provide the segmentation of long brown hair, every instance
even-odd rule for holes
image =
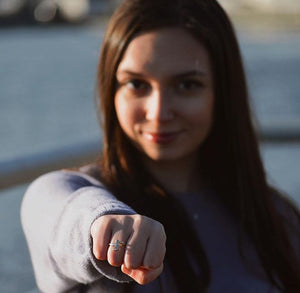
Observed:
[[[267,184],[264,168],[261,159],[257,140],[250,116],[246,81],[238,43],[232,25],[225,12],[215,0],[125,0],[115,12],[109,23],[104,40],[100,58],[98,72],[99,94],[99,114],[103,129],[104,146],[100,169],[102,180],[119,198],[132,206],[139,213],[148,215],[162,222],[166,229],[168,239],[167,246],[167,260],[181,292],[198,292],[208,287],[210,280],[209,263],[194,230],[176,200],[150,176],[140,161],[136,151],[124,134],[119,125],[114,106],[114,98],[116,87],[116,71],[127,46],[136,34],[166,27],[179,27],[183,28],[204,44],[209,52],[214,75],[215,105],[214,122],[211,132],[199,151],[201,167],[206,180],[217,191],[218,197],[237,219],[240,229],[240,252],[243,257],[242,241],[247,234],[253,242],[267,277],[274,286],[286,292],[300,292],[300,273],[299,262],[288,231],[292,226],[275,205],[275,199],[279,198],[280,206],[285,205],[291,213],[294,213],[297,220],[294,233],[298,233],[300,215],[294,206],[287,201]],[[180,251],[184,253],[184,246],[188,247],[196,257],[201,275],[196,274],[183,258],[176,258]],[[175,211],[172,215],[165,216],[164,208],[171,208]],[[182,239],[189,239],[189,243],[176,237],[179,228]]]

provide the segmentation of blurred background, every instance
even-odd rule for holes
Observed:
[[[96,157],[101,145],[101,135],[94,108],[94,92],[96,68],[102,39],[107,21],[119,0],[0,0],[0,199],[0,291],[5,293],[36,292],[36,287],[25,240],[21,229],[19,211],[22,198],[28,184],[35,177],[50,170],[82,164]],[[269,181],[292,198],[300,208],[300,21],[300,2],[292,0],[219,0],[231,16],[239,38],[247,74],[254,120],[261,144],[261,150]]]

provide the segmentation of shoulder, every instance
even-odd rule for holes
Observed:
[[[299,208],[296,203],[295,203],[288,197],[276,191],[274,192],[273,193],[273,201],[276,209],[283,220],[292,225],[296,227],[300,232],[300,215]]]
[[[93,186],[98,187],[104,187],[102,183],[98,180],[91,176],[80,171],[62,170],[56,170],[58,171],[53,171],[42,175],[35,179],[29,186],[28,190],[50,190],[55,191],[64,190],[73,191],[79,189],[83,187]]]
[[[280,218],[284,224],[285,227],[292,244],[295,248],[296,254],[300,261],[300,253],[299,249],[300,245],[300,214],[299,209],[296,203],[295,203],[289,198],[284,195],[279,193],[280,192],[275,192],[274,198],[274,202],[276,210],[278,211]]]

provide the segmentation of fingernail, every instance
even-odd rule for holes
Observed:
[[[132,269],[128,269],[127,267],[123,266],[123,269],[122,269],[124,273],[129,274],[129,276],[132,272]]]

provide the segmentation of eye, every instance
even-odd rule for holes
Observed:
[[[141,97],[146,96],[149,92],[151,86],[150,85],[150,84],[142,79],[133,78],[130,78],[126,79],[122,80],[124,81],[119,81],[119,86],[128,97]]]
[[[126,87],[132,91],[143,91],[148,89],[149,87],[149,85],[145,82],[141,80],[137,79],[133,79],[126,82]]]
[[[185,80],[179,81],[177,88],[179,91],[192,92],[196,91],[203,88],[203,86],[202,82],[199,81],[194,79],[187,79]]]

